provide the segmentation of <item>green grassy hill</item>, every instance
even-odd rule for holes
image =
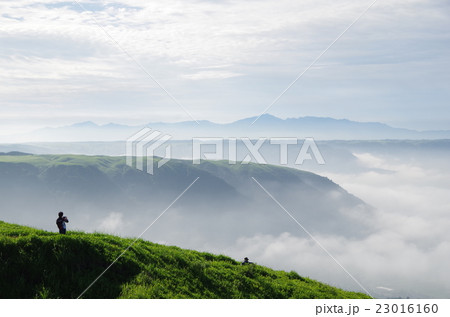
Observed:
[[[258,265],[242,265],[229,257],[156,244],[139,239],[85,294],[83,298],[370,298],[364,294],[344,291],[301,276],[294,272],[277,271]],[[77,298],[134,240],[103,234],[88,234],[80,232],[70,232],[66,236],[0,221],[0,298]]]

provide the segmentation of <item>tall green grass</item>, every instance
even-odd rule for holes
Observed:
[[[147,241],[139,240],[82,296],[86,298],[370,298],[364,294],[346,291],[300,276],[294,272],[277,271],[258,265],[242,265],[229,257],[173,247],[159,245]],[[69,232],[66,236],[27,227],[0,222],[0,298],[77,298],[134,240],[103,234],[88,234],[81,232]]]

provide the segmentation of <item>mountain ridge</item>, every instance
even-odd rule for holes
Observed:
[[[269,114],[265,114],[260,117],[250,117],[227,123],[215,123],[207,120],[197,121],[185,121],[169,123],[165,122],[151,122],[139,125],[126,125],[115,123],[111,123],[100,125],[91,121],[87,121],[65,126],[39,129],[30,134],[15,137],[30,141],[67,142],[90,141],[114,141],[125,140],[144,127],[149,127],[167,134],[178,140],[186,140],[195,137],[248,137],[252,138],[267,137],[294,137],[299,138],[312,137],[319,140],[368,140],[391,139],[450,139],[450,130],[427,130],[423,131],[401,128],[396,128],[380,122],[361,122],[344,119],[338,119],[327,117],[316,117],[310,116],[282,119]]]
[[[54,209],[71,212],[73,221],[81,229],[87,231],[103,228],[124,234],[132,231],[127,225],[137,226],[141,221],[155,216],[163,210],[190,184],[198,177],[200,178],[179,201],[173,214],[179,214],[166,227],[160,226],[159,239],[171,241],[177,237],[169,233],[168,228],[179,234],[180,243],[184,243],[183,234],[202,235],[224,247],[245,233],[250,235],[259,233],[280,234],[286,230],[296,230],[291,222],[274,212],[276,206],[251,178],[256,179],[291,211],[294,216],[301,218],[311,232],[333,233],[350,237],[362,237],[372,233],[367,223],[372,214],[372,208],[329,179],[313,173],[291,168],[257,164],[231,165],[226,161],[205,161],[198,165],[182,160],[171,160],[151,175],[126,165],[124,157],[68,155],[23,155],[19,156],[0,156],[0,188],[5,198],[0,201],[0,207],[10,218],[25,224],[36,212],[43,216],[34,220],[40,227],[52,229]],[[108,220],[118,214],[125,220],[112,227]],[[225,220],[231,227],[222,225]]]

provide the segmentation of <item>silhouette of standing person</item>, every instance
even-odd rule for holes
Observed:
[[[63,218],[63,212],[59,212],[58,216],[59,216],[56,221],[57,226],[60,234],[66,234],[66,223],[70,222],[69,221],[65,215]]]

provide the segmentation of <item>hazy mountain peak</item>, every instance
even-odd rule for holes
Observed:
[[[262,116],[256,116],[250,117],[235,121],[235,122],[232,123],[243,122],[250,122],[250,123],[255,121],[255,123],[260,122],[277,121],[284,120],[282,119],[267,113],[265,114],[260,115]]]
[[[83,122],[77,123],[70,125],[70,127],[77,128],[85,128],[98,127],[100,126],[91,121],[87,121]]]
[[[338,119],[327,117],[304,116],[304,117],[282,119],[270,114],[264,114],[259,117],[255,116],[228,123],[221,124],[205,120],[197,121],[185,121],[172,123],[162,122],[155,122],[144,125],[137,125],[133,126],[114,123],[99,125],[91,121],[76,123],[72,125],[55,128],[44,128],[29,134],[20,136],[21,141],[68,142],[93,141],[122,141],[127,139],[145,126],[162,132],[171,136],[173,140],[189,140],[195,137],[247,137],[256,139],[262,137],[294,137],[299,138],[312,137],[317,140],[384,140],[389,139],[393,140],[408,139],[412,140],[425,139],[450,139],[450,131],[419,131],[392,127],[386,124],[378,122],[361,122],[344,119]],[[14,138],[4,138],[9,142]]]

